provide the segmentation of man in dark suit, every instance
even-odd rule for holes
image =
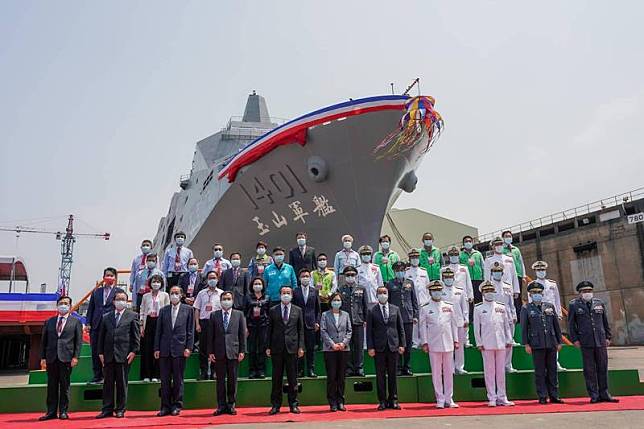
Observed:
[[[45,322],[42,333],[41,350],[41,367],[47,369],[47,413],[39,418],[40,421],[54,419],[58,417],[62,420],[68,419],[67,410],[69,403],[71,369],[77,365],[82,342],[82,325],[79,320],[70,315],[72,301],[70,297],[62,296],[57,299],[58,315],[50,318]]]
[[[250,279],[250,275],[241,269],[241,254],[236,252],[230,255],[230,262],[232,267],[223,272],[222,277],[220,281],[221,287],[224,291],[231,291],[234,298],[233,303],[233,308],[237,310],[243,310],[245,302],[245,298],[249,289]]]
[[[160,308],[155,335],[154,346],[154,357],[159,360],[161,383],[161,407],[157,416],[161,417],[170,414],[174,416],[179,415],[183,405],[184,381],[184,373],[186,360],[191,354],[194,343],[194,311],[192,306],[181,303],[182,291],[181,286],[173,286],[170,290],[170,305]]]
[[[280,410],[282,399],[283,377],[285,370],[287,375],[288,385],[288,399],[290,412],[296,414],[300,413],[297,400],[297,359],[304,356],[304,327],[302,310],[291,303],[293,294],[291,286],[281,286],[280,291],[280,303],[270,309],[267,335],[269,343],[266,353],[272,360],[272,386],[271,399],[272,407],[268,415],[277,414]]]
[[[182,302],[192,306],[199,291],[206,287],[206,282],[205,277],[198,272],[198,260],[195,258],[190,258],[188,262],[188,272],[181,274],[178,280],[178,284],[182,291]]]
[[[246,321],[242,312],[232,308],[234,300],[232,291],[224,291],[220,297],[221,309],[210,314],[210,324],[211,328],[209,332],[208,343],[209,360],[215,364],[218,407],[212,414],[216,416],[226,413],[233,415],[237,414],[235,408],[238,368],[240,363],[244,358],[246,350]]]
[[[103,367],[104,380],[103,389],[103,404],[101,413],[95,418],[111,417],[114,412],[117,418],[124,418],[127,401],[128,375],[130,366],[140,348],[140,327],[138,314],[131,310],[127,309],[127,296],[125,292],[121,291],[115,294],[114,299],[115,310],[104,314],[99,333],[98,346],[99,358]],[[114,388],[116,384],[116,405],[114,401]]]
[[[400,310],[397,306],[388,303],[388,291],[386,287],[382,286],[377,289],[378,303],[372,306],[368,312],[366,328],[368,354],[375,359],[377,386],[377,391],[379,402],[378,410],[381,411],[387,408],[400,409],[397,396],[397,365],[399,357],[405,350],[405,335],[403,321]],[[388,397],[387,394],[386,383],[388,387]]]
[[[116,292],[123,292],[123,290],[115,286],[117,278],[117,269],[109,267],[104,270],[103,276],[102,285],[94,290],[91,294],[86,315],[87,324],[86,328],[89,332],[92,357],[93,377],[89,383],[101,383],[103,379],[103,375],[102,366],[98,356],[98,348],[97,344],[99,335],[100,325],[104,314],[113,311],[113,302]]]
[[[314,370],[315,349],[317,341],[317,333],[320,327],[320,302],[317,289],[311,285],[311,275],[308,268],[302,268],[299,272],[300,288],[294,289],[293,303],[302,309],[304,314],[305,359],[298,360],[299,376],[303,376],[306,362],[307,377],[317,377]]]
[[[297,247],[293,248],[289,251],[289,259],[288,263],[293,267],[295,273],[299,273],[301,269],[305,268],[309,270],[315,270],[317,267],[317,260],[315,250],[313,247],[307,246],[306,241],[306,234],[303,232],[296,233]]]

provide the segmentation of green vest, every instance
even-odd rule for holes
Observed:
[[[511,245],[511,248],[504,244],[502,254],[512,257],[514,262],[516,273],[518,277],[524,277],[523,268],[521,261],[522,261],[522,256],[520,251],[518,247]]]
[[[324,303],[328,303],[333,285],[333,280],[334,274],[332,270],[325,269],[324,273],[317,270],[312,272],[313,283],[316,288],[319,291],[320,301]]]
[[[383,281],[385,284],[394,278],[393,264],[399,261],[400,259],[397,253],[390,250],[387,256],[388,260],[388,264],[383,264],[382,261],[384,255],[382,251],[377,251],[374,255],[373,259],[373,263],[379,265]]]
[[[464,250],[460,251],[460,264],[467,266],[470,274],[471,280],[483,281],[483,275],[484,259],[482,255],[478,250],[472,249],[471,253],[469,253]],[[474,265],[470,266],[469,260],[470,258],[474,260]]]
[[[423,268],[425,268],[428,274],[430,280],[440,280],[441,277],[442,255],[439,248],[433,246],[429,254],[424,247],[420,252],[419,265]],[[433,264],[430,265],[429,260],[430,256],[434,259]]]

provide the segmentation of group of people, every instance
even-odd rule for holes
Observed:
[[[378,251],[365,244],[355,250],[352,235],[342,236],[342,248],[334,255],[332,269],[327,255],[308,246],[306,233],[296,234],[296,246],[288,251],[276,246],[269,255],[267,243],[259,241],[246,269],[242,268],[242,254],[234,252],[225,258],[223,244],[215,243],[212,257],[199,270],[199,262],[185,245],[186,235],[177,231],[173,244],[165,251],[160,267],[150,239],[141,242],[141,253],[133,259],[130,277],[131,306],[126,291],[117,286],[117,270],[106,267],[101,284],[90,295],[85,328],[90,334],[94,383],[103,383],[103,407],[97,418],[125,416],[129,368],[137,353],[141,356],[141,380],[161,383],[160,416],[179,415],[183,406],[184,371],[187,358],[194,352],[199,354],[200,379],[216,379],[217,407],[213,415],[234,414],[239,364],[249,355],[249,378],[264,378],[267,357],[272,365],[271,415],[281,411],[284,376],[287,381],[287,397],[290,413],[300,413],[297,397],[298,376],[316,377],[315,350],[323,350],[327,385],[327,397],[331,411],[345,411],[345,376],[364,376],[364,349],[375,360],[378,410],[398,409],[397,376],[411,374],[411,349],[415,346],[428,352],[437,407],[459,407],[453,400],[453,376],[466,373],[464,348],[469,347],[468,330],[472,323],[476,346],[482,352],[488,406],[511,406],[505,391],[505,372],[511,372],[515,324],[520,323],[523,344],[534,360],[536,386],[540,403],[558,403],[557,354],[563,344],[559,322],[563,316],[556,282],[546,278],[547,263],[539,260],[532,265],[537,279],[527,284],[528,303],[524,305],[521,296],[525,268],[520,250],[512,244],[512,233],[508,230],[491,242],[492,253],[486,259],[474,246],[474,237],[464,236],[461,248],[450,246],[444,254],[433,243],[432,233],[422,235],[422,248],[409,250],[407,264],[391,247],[391,237],[381,236]],[[583,351],[584,374],[591,401],[618,401],[607,392],[607,349],[611,336],[604,304],[592,295],[593,284],[585,281],[576,286],[580,297],[570,302],[568,321],[570,340]],[[42,363],[48,374],[47,413],[40,419],[67,418],[71,369],[77,364],[82,340],[81,323],[71,315],[71,298],[62,296],[58,301],[58,315],[46,322],[43,332]]]

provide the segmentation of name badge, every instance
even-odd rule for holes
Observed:
[[[495,312],[498,313],[505,313],[505,310],[502,308],[495,308]]]
[[[258,318],[260,315],[260,307],[257,307],[257,306],[253,308],[253,316],[254,318]]]
[[[594,312],[598,314],[600,314],[604,312],[604,310],[602,306],[597,306],[593,308]]]
[[[576,313],[580,315],[585,313],[586,312],[582,309],[584,308],[578,308],[576,311]]]
[[[157,313],[156,311],[152,311],[150,312],[149,312],[148,316],[151,317],[157,317]]]
[[[213,308],[212,303],[211,305],[210,303],[205,306],[205,311],[209,311],[208,312],[212,311]]]
[[[451,313],[452,311],[453,310],[449,307],[443,307],[442,310],[442,312],[446,312]]]

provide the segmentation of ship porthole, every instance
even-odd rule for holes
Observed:
[[[321,182],[327,179],[328,173],[328,168],[327,164],[325,160],[318,156],[311,156],[307,161],[307,171],[310,178],[315,182]]]

